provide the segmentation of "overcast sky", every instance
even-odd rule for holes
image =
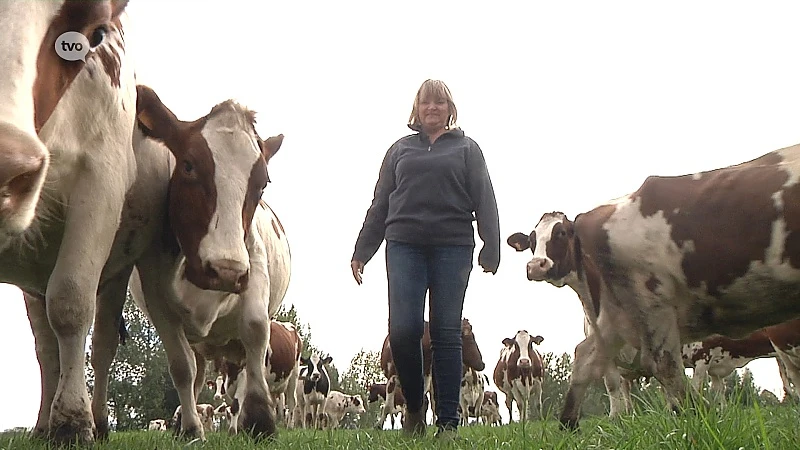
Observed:
[[[355,284],[348,267],[354,244],[370,202],[382,158],[391,143],[411,132],[405,126],[416,90],[426,78],[439,78],[449,84],[459,111],[459,125],[482,147],[497,195],[502,240],[515,231],[529,232],[544,212],[561,210],[571,218],[605,201],[636,190],[647,175],[679,175],[738,163],[800,142],[800,50],[796,32],[800,6],[797,2],[687,1],[661,2],[443,2],[439,1],[369,2],[131,1],[129,11],[136,28],[126,33],[126,43],[135,47],[138,81],[150,85],[180,118],[189,121],[206,114],[214,104],[232,97],[258,112],[258,130],[263,138],[284,132],[284,145],[270,164],[271,183],[265,195],[286,228],[292,251],[292,277],[285,304],[295,304],[303,321],[310,324],[314,343],[330,353],[342,371],[360,349],[378,351],[388,328],[384,248],[366,265],[362,287]],[[531,254],[518,254],[503,243],[500,268],[495,276],[473,270],[463,313],[472,323],[490,378],[504,339],[521,329],[544,336],[541,352],[570,353],[583,337],[582,311],[574,291],[525,280],[525,265]],[[6,403],[15,407],[0,410],[0,428],[34,425],[39,403],[38,366],[21,296],[15,288],[0,287],[6,309],[0,317],[1,356],[7,363]],[[751,363],[756,384],[782,394],[774,358]]]

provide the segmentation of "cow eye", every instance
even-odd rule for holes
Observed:
[[[190,161],[186,160],[184,160],[183,167],[184,171],[186,174],[190,174],[192,173],[194,169],[193,165]]]
[[[95,29],[90,37],[89,42],[91,47],[94,48],[100,45],[103,41],[108,32],[108,28],[104,25]]]

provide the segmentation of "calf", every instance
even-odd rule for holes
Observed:
[[[484,425],[488,424],[489,426],[502,425],[502,419],[499,410],[499,404],[496,391],[484,391],[481,407],[481,418]]]
[[[162,419],[154,419],[156,420],[151,420],[148,425],[148,430],[151,431],[166,431],[167,429],[167,425],[166,420]]]
[[[463,317],[462,322],[462,356],[463,364],[470,368],[480,371],[484,370],[485,365],[469,320]],[[430,401],[434,420],[435,422],[435,404],[433,392],[432,373],[432,348],[430,334],[429,324],[426,320],[424,324],[423,336],[421,341],[423,356],[423,372],[425,379],[425,392],[430,394]],[[392,356],[388,333],[383,344],[380,357],[381,368],[388,381],[396,372]]]
[[[462,365],[462,375],[460,397],[459,401],[461,412],[461,425],[468,425],[470,417],[480,418],[482,401],[484,396],[485,384],[484,380],[486,376],[471,368]]]
[[[338,428],[341,421],[346,413],[360,414],[365,412],[364,402],[360,395],[349,395],[336,391],[331,390],[328,394],[324,409],[325,423],[325,428],[330,429],[334,429]]]
[[[304,410],[305,426],[319,429],[322,428],[324,417],[325,407],[330,389],[330,380],[326,369],[324,365],[332,363],[332,357],[321,358],[319,354],[314,353],[308,358],[301,358],[301,362],[306,368],[306,374],[303,383]]]
[[[209,114],[193,122],[179,121],[150,88],[141,86],[138,93],[137,118],[146,135],[163,142],[175,156],[175,169],[168,183],[166,233],[155,239],[146,253],[138,260],[130,283],[134,301],[147,314],[163,341],[170,365],[170,372],[184,410],[180,426],[183,433],[204,437],[199,417],[194,410],[197,391],[203,386],[203,377],[197,377],[198,359],[191,345],[206,344],[207,348],[220,347],[237,340],[243,348],[246,382],[242,381],[234,397],[239,401],[241,426],[258,438],[275,434],[273,404],[264,374],[264,368],[271,331],[271,317],[277,313],[287,289],[290,276],[290,256],[286,234],[275,213],[260,199],[269,180],[267,164],[281,146],[283,135],[263,140],[256,134],[254,113],[232,101],[226,101],[212,108]]]
[[[534,408],[541,416],[541,406],[542,384],[544,373],[544,366],[541,355],[532,345],[539,345],[544,339],[540,336],[532,337],[526,330],[519,330],[513,338],[507,338],[502,341],[504,345],[494,371],[494,383],[506,396],[505,403],[509,413],[509,422],[512,417],[512,401],[516,401],[523,422],[527,420],[527,415],[529,400],[533,399]]]
[[[213,431],[214,427],[214,421],[215,409],[213,405],[207,404],[197,404],[195,407],[196,412],[200,418],[201,424],[205,432]],[[176,433],[180,433],[180,426],[182,415],[182,405],[178,405],[171,420],[174,425],[174,429]]]
[[[676,410],[686,389],[680,344],[701,340],[713,334],[738,338],[763,327],[800,317],[800,246],[793,244],[800,229],[800,184],[800,144],[765,154],[749,162],[715,170],[682,176],[648,177],[637,191],[606,203],[576,217],[573,223],[561,212],[545,213],[530,234],[514,233],[507,242],[519,251],[530,249],[534,254],[526,266],[528,280],[545,281],[559,287],[568,285],[577,293],[597,337],[576,349],[576,363],[560,422],[567,427],[577,427],[580,409],[588,384],[600,375],[624,342],[640,349],[643,368],[654,374],[664,387],[670,405]]]

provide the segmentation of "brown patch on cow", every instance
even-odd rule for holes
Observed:
[[[764,331],[776,348],[777,348],[783,351],[789,351],[794,348],[800,346],[800,319],[794,319],[783,323],[765,328]]]
[[[684,255],[682,266],[689,286],[696,289],[705,283],[709,294],[719,296],[721,290],[746,273],[752,261],[763,261],[772,236],[772,223],[782,216],[774,205],[773,194],[781,191],[789,175],[779,167],[782,158],[774,151],[752,161],[703,173],[699,178],[689,175],[674,177],[648,177],[640,188],[631,196],[635,200],[641,200],[640,211],[645,218],[661,212],[672,229],[671,238],[681,248],[690,241],[695,250]],[[789,197],[784,189],[783,196],[786,205],[800,200],[795,192]],[[797,231],[800,227],[789,230]]]
[[[703,340],[700,348],[693,352],[690,358],[693,364],[700,360],[710,360],[712,350],[717,349],[727,352],[734,358],[757,358],[774,353],[774,349],[770,338],[764,329],[760,329],[741,339],[733,339],[729,337],[718,335],[713,335]]]
[[[127,0],[109,3],[108,1],[88,1],[66,0],[51,23],[41,44],[37,60],[37,76],[33,89],[35,130],[39,132],[41,128],[48,120],[56,106],[75,78],[86,65],[83,61],[67,61],[60,58],[55,51],[56,39],[62,34],[68,31],[77,31],[85,35],[92,45],[97,45],[100,29],[107,30],[112,24],[122,31],[119,15],[123,12],[127,4]],[[111,79],[114,86],[119,86],[119,73],[120,59],[119,55],[111,55],[109,45],[99,47],[102,51],[87,54],[87,58],[99,57]]]
[[[651,274],[651,275],[645,283],[645,287],[651,292],[655,293],[656,289],[662,284],[660,280],[654,275],[656,274]]]
[[[286,379],[291,373],[300,357],[302,349],[302,345],[299,334],[296,330],[289,330],[275,321],[271,321],[270,332],[269,351],[267,356],[272,375],[274,373],[276,382]]]

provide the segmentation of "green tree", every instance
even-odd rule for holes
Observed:
[[[386,381],[380,366],[380,353],[373,351],[367,351],[362,348],[360,352],[353,357],[347,370],[342,378],[341,385],[341,391],[347,394],[357,394],[361,395],[362,400],[366,403],[368,399],[369,388],[372,384]],[[380,409],[378,402],[371,405],[364,404],[367,413],[364,413],[357,419],[349,414],[343,419],[342,427],[355,428],[368,428],[374,426],[377,422]]]
[[[170,418],[179,402],[169,374],[166,355],[160,338],[145,316],[134,304],[128,293],[123,313],[128,332],[126,344],[118,347],[116,356],[111,365],[108,390],[110,420],[116,430],[143,429],[153,418]],[[90,393],[93,389],[94,377],[87,353],[87,383]]]

